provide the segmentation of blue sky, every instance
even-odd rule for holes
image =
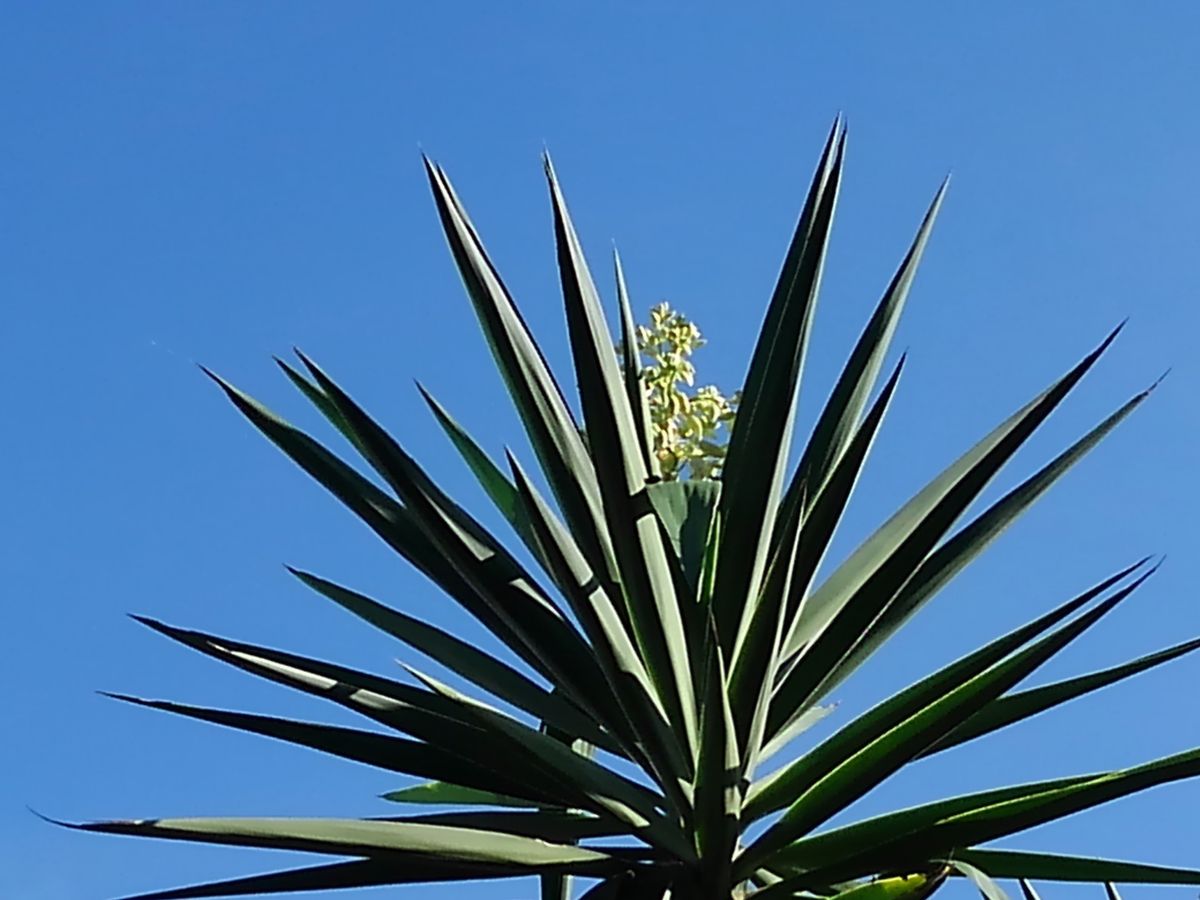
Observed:
[[[510,443],[528,457],[438,232],[419,162],[419,147],[444,162],[553,363],[568,363],[538,152],[550,147],[596,270],[616,240],[640,310],[665,297],[696,319],[713,343],[697,357],[702,379],[736,388],[820,143],[836,111],[850,120],[848,169],[802,405],[807,423],[944,173],[955,181],[898,340],[911,362],[835,555],[844,554],[924,481],[1129,316],[1130,324],[1107,358],[997,484],[1004,488],[1173,365],[1162,390],[843,691],[843,716],[1148,552],[1171,557],[1144,591],[1046,672],[1046,678],[1104,666],[1200,633],[1197,604],[1196,309],[1200,128],[1196,115],[1198,7],[1192,2],[1004,4],[763,4],[735,14],[728,4],[289,3],[6,3],[0,17],[0,272],[7,483],[0,516],[5,732],[0,757],[0,896],[25,900],[81,900],[264,870],[287,857],[67,833],[37,821],[24,805],[67,819],[209,814],[382,815],[393,811],[373,796],[400,783],[379,772],[98,698],[94,688],[341,722],[338,712],[202,659],[125,619],[128,611],[390,673],[400,649],[295,584],[280,563],[304,566],[475,636],[478,632],[241,421],[194,366],[202,361],[306,426],[319,426],[268,358],[301,345],[378,414],[459,498],[495,521],[412,389],[419,377],[495,452]],[[913,771],[861,808],[867,810],[1015,780],[1118,766],[1200,744],[1195,691],[1200,659],[1187,659]],[[1159,790],[1022,836],[1014,845],[1194,865],[1200,784]],[[526,898],[530,883],[501,887],[411,889],[412,897]],[[1043,896],[1097,897],[1096,889],[1046,889]]]

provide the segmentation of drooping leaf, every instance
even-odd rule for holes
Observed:
[[[975,885],[986,900],[1009,900],[1007,893],[1001,888],[989,874],[961,859],[961,857],[957,857],[948,863],[956,872],[966,877]]]

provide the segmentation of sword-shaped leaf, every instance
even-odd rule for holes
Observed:
[[[619,255],[614,247],[613,256],[615,281],[621,320],[621,358],[623,382],[633,416],[636,430],[648,474],[652,480],[661,477],[659,462],[654,452],[653,428],[651,420],[647,393],[642,377],[642,368],[637,339],[637,331],[628,295],[623,269]]]
[[[1121,331],[1120,325],[1100,345],[1053,385],[999,426],[922,489],[839,566],[811,597],[802,623],[793,636],[789,652],[797,652],[824,632],[839,613],[854,600],[881,609],[998,471],[1084,376]],[[875,617],[851,616],[859,631]],[[840,660],[832,659],[829,668]]]
[[[275,362],[293,384],[304,395],[355,449],[362,453],[363,449],[360,445],[357,435],[348,426],[345,420],[332,402],[317,385],[310,381],[286,361],[278,357],[274,357]]]
[[[696,770],[695,795],[695,831],[697,851],[701,862],[700,877],[702,883],[716,888],[730,884],[731,865],[739,834],[742,787],[742,766],[730,696],[726,689],[727,677],[714,622],[710,616],[702,696],[700,745]]]
[[[490,607],[520,637],[526,651],[541,660],[555,684],[583,708],[595,714],[602,723],[614,720],[614,701],[594,659],[577,630],[509,553],[464,511],[449,499],[390,435],[376,423],[311,361],[301,356],[307,368],[369,450],[372,463],[381,471],[433,542]]]
[[[790,719],[783,726],[763,748],[759,756],[760,763],[765,762],[786,746],[797,737],[818,723],[830,714],[837,708],[837,703],[811,707],[800,710]]]
[[[786,528],[792,559],[777,557],[768,576],[764,592],[738,650],[731,686],[734,708],[747,710],[739,722],[739,735],[752,766],[762,743],[781,731],[784,722],[809,705],[789,691],[796,681],[785,680],[782,691],[772,700],[782,650],[800,618],[809,588],[850,498],[898,384],[904,363],[903,356],[814,502],[805,511],[798,503]],[[751,708],[756,718],[749,721]]]
[[[1161,784],[1200,775],[1200,750],[1192,750],[1125,770],[1025,786],[1004,799],[985,794],[959,798],[947,808],[932,804],[894,815],[889,823],[882,817],[872,821],[872,831],[883,840],[868,848],[863,842],[869,834],[857,835],[861,852],[785,880],[786,886],[801,890],[807,883],[822,884],[829,880],[857,876],[899,859],[954,853],[963,848],[1003,837]],[[780,855],[794,855],[796,846],[780,851]],[[889,839],[884,829],[889,826],[898,828]],[[940,813],[936,821],[930,821],[934,813]]]
[[[883,701],[802,757],[758,783],[747,800],[745,815],[752,820],[788,805],[843,761],[879,740],[932,705],[941,701],[988,671],[1027,643],[1081,609],[1146,563],[1144,558],[1049,612],[995,640]],[[1115,596],[1117,602],[1142,583],[1144,576]],[[1110,598],[1105,608],[1110,608],[1114,600]]]
[[[443,170],[426,159],[426,169],[445,234],[482,329],[522,421],[531,444],[563,513],[593,566],[611,580],[616,576],[611,544],[606,534],[595,470],[579,430],[560,389],[524,321],[498,275]]]
[[[136,620],[160,633],[221,661],[284,685],[331,700],[383,724],[428,742],[456,747],[472,729],[446,732],[446,724],[455,720],[456,706],[431,693],[396,681],[297,655],[190,630],[175,628],[145,617],[135,616]],[[605,744],[613,743],[588,718],[560,698],[546,691],[547,706],[572,729],[579,729],[584,736],[593,736]]]
[[[1105,859],[1009,850],[978,849],[956,851],[956,858],[984,869],[996,878],[1017,878],[1067,882],[1107,882],[1149,884],[1200,885],[1200,870],[1168,867]]]
[[[391,885],[512,877],[529,874],[526,868],[434,860],[415,860],[401,864],[393,861],[365,859],[314,866],[130,896],[122,900],[191,900],[197,898],[268,895]]]
[[[515,487],[508,478],[464,428],[454,419],[440,402],[419,383],[417,387],[441,427],[472,472],[478,482],[495,506],[536,559],[538,550],[522,511]]]
[[[1200,776],[1200,749],[1185,752],[1125,770],[1032,785],[1013,790],[1012,796],[1001,799],[986,794],[956,799],[952,808],[938,810],[939,803],[896,814],[890,823],[873,819],[872,830],[885,839],[867,848],[863,843],[866,833],[857,835],[861,852],[827,865],[823,864],[783,882],[788,888],[799,890],[808,885],[859,876],[900,860],[954,853],[959,849],[1004,837],[1165,783]],[[888,825],[898,828],[889,840],[883,829]],[[796,846],[780,851],[780,856],[794,855]],[[937,821],[930,822],[932,812],[941,812]]]
[[[1093,774],[1054,779],[990,790],[937,801],[873,817],[801,839],[772,855],[770,867],[778,871],[819,871],[823,877],[826,870],[834,872],[835,878],[854,878],[878,865],[892,863],[891,857],[878,857],[875,851],[902,836],[918,832],[954,815],[1002,802],[1088,781],[1098,776]]]
[[[405,822],[477,829],[515,834],[560,843],[571,843],[585,839],[628,835],[628,829],[613,819],[564,810],[537,810],[533,811],[489,811],[445,812],[403,817],[387,817],[386,821]]]
[[[660,527],[645,491],[649,476],[631,406],[613,350],[614,343],[549,156],[544,159],[554,213],[556,245],[568,329],[590,451],[597,473],[605,519],[613,546],[633,633],[657,694],[689,755],[694,755],[697,738],[696,710],[688,643],[679,602],[689,600],[677,596]]]
[[[555,723],[565,730],[574,730],[608,751],[620,754],[625,752],[570,702],[546,689],[499,659],[436,627],[327,580],[289,567],[289,571],[305,584],[355,615],[410,646],[498,698],[541,719]]]
[[[550,870],[572,871],[599,876],[625,865],[599,850],[557,844],[518,835],[438,825],[353,819],[257,818],[178,818],[62,824],[79,830],[244,847],[280,849],[339,856],[362,856],[383,861],[451,862],[521,868],[526,873]]]
[[[817,495],[852,438],[884,361],[949,183],[948,177],[939,188],[925,215],[914,240],[856,344],[822,412],[804,449],[781,508],[780,521],[785,521],[801,501],[800,494],[805,491],[810,499]]]
[[[423,805],[445,806],[450,805],[528,808],[537,805],[528,800],[438,781],[431,781],[384,793],[380,798],[390,802]]]
[[[287,742],[388,771],[428,778],[541,803],[563,803],[572,800],[572,791],[559,792],[558,785],[546,779],[535,780],[507,775],[470,759],[464,753],[486,753],[484,745],[479,743],[459,744],[447,747],[355,729],[139,698],[127,695],[104,693],[114,699]],[[475,740],[483,733],[476,730]]]
[[[410,511],[371,483],[313,439],[216,375],[205,370],[244,416],[291,459],[340,500],[392,548],[424,573],[535,670],[547,677],[551,677],[549,668],[537,655],[529,650],[517,633],[479,594],[426,536]]]
[[[929,756],[1034,716],[1049,709],[1200,649],[1200,639],[1193,639],[1117,666],[1021,692],[995,701],[927,750],[921,756]]]
[[[974,713],[1018,683],[1103,617],[1149,577],[1149,572],[1130,585],[1112,595],[1092,609],[1024,649],[950,689],[936,700],[826,769],[805,771],[804,767],[791,768],[781,780],[781,788],[795,798],[784,815],[746,850],[738,871],[747,874],[754,871],[772,851],[798,839],[862,796]],[[804,793],[795,793],[794,784]]]
[[[791,695],[806,705],[817,699],[830,673],[846,658],[864,633],[997,472],[1059,404],[1116,337],[1119,327],[1051,388],[1000,427],[925,488],[871,538],[810,597],[792,641],[803,640],[789,678]]]
[[[515,482],[532,528],[555,579],[588,637],[599,664],[621,707],[624,717],[618,733],[626,736],[626,740],[638,746],[657,782],[671,797],[677,809],[688,806],[678,783],[690,776],[691,767],[676,734],[670,727],[649,676],[613,601],[598,581],[584,556],[514,457],[509,456]]]
[[[610,815],[627,824],[632,831],[652,845],[689,859],[695,854],[687,844],[678,824],[664,817],[659,811],[662,799],[647,789],[580,754],[549,736],[526,726],[496,710],[465,696],[425,674],[413,671],[414,675],[436,692],[459,703],[465,714],[471,715],[480,726],[496,737],[510,742],[509,753],[527,753],[546,767],[548,773],[564,780],[582,793],[585,798],[572,805],[598,813]]]
[[[790,245],[749,366],[723,469],[724,488],[721,498],[723,533],[714,602],[714,613],[724,652],[730,659],[743,619],[753,611],[768,561],[772,532],[786,470],[798,388],[841,177],[846,137],[839,118],[831,132]]]
[[[901,849],[907,850],[911,846],[970,846],[1012,835],[1044,823],[1166,783],[1200,776],[1200,749],[1193,749],[1138,766],[1101,775],[1084,782],[962,813],[942,821],[925,831],[903,839]]]
[[[956,575],[978,556],[1058,480],[1143,402],[1155,388],[1156,384],[1138,394],[1035,474],[996,502],[931,554],[922,564],[846,657],[830,674],[820,689],[825,695],[849,675]]]

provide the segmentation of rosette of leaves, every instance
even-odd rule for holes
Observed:
[[[89,831],[320,854],[332,861],[270,874],[143,895],[143,900],[297,892],[303,890],[536,877],[543,899],[569,897],[571,877],[587,898],[730,899],[924,897],[953,875],[970,876],[992,897],[1003,895],[995,879],[1198,884],[1198,871],[988,846],[1042,824],[1154,786],[1200,774],[1200,750],[1193,749],[1133,767],[1005,786],[853,821],[831,820],[904,768],[1197,649],[1195,639],[1115,667],[1031,688],[1025,681],[1131,595],[1154,571],[1145,559],[1132,564],[892,695],[818,741],[795,739],[830,711],[826,699],[934,595],[1147,397],[1140,391],[1065,450],[971,518],[967,508],[1109,348],[1115,332],[931,480],[841,563],[824,573],[822,562],[899,383],[904,358],[883,371],[891,338],[944,195],[940,189],[792,466],[792,434],[797,392],[842,174],[846,135],[838,122],[824,148],[749,365],[721,479],[660,480],[626,290],[618,266],[615,289],[625,325],[620,359],[555,175],[547,160],[556,247],[582,419],[573,412],[441,167],[427,161],[429,182],[452,254],[542,473],[538,479],[513,456],[498,464],[430,397],[434,415],[527,551],[529,566],[428,476],[417,461],[332,378],[307,357],[282,369],[367,465],[362,470],[228,383],[217,382],[252,423],[384,541],[492,633],[503,651],[494,655],[420,618],[312,573],[294,572],[306,584],[439,667],[440,678],[414,667],[404,680],[142,618],[150,628],[219,661],[353,710],[369,727],[351,728],[124,696],[132,703],[312,748],[415,780],[386,795],[403,808],[381,819],[174,818],[82,824]]]

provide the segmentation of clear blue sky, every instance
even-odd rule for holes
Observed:
[[[703,378],[736,388],[820,142],[837,110],[850,119],[848,173],[803,403],[810,417],[945,171],[955,182],[897,344],[911,349],[910,367],[837,551],[841,555],[941,466],[1066,367],[1125,315],[1132,321],[1110,355],[1000,482],[1008,485],[1172,365],[1162,391],[844,690],[843,716],[1147,552],[1171,556],[1161,574],[1046,676],[1089,670],[1198,634],[1197,315],[1200,7],[1192,2],[762,4],[738,14],[727,4],[288,3],[5,3],[0,17],[0,375],[7,386],[1,562],[5,739],[0,743],[0,896],[14,900],[80,900],[268,869],[290,857],[69,833],[36,821],[24,804],[65,819],[207,814],[386,815],[395,809],[372,798],[398,780],[295,748],[115,704],[91,693],[97,688],[342,722],[338,712],[170,645],[124,617],[127,610],[390,673],[400,649],[294,583],[279,564],[299,564],[475,635],[439,596],[245,425],[193,365],[204,362],[307,426],[319,423],[273,369],[268,356],[301,345],[371,407],[465,503],[487,510],[412,389],[419,377],[494,451],[521,441],[435,224],[417,153],[422,147],[446,164],[553,362],[567,363],[539,151],[551,148],[596,269],[617,240],[640,309],[666,296],[697,320],[713,341],[698,359]],[[1195,688],[1200,660],[1191,658],[915,770],[862,809],[1034,777],[1117,766],[1200,744]],[[1166,788],[1020,837],[1019,846],[1197,865],[1198,784]],[[410,890],[409,897],[527,898],[533,884]],[[1097,897],[1097,890],[1044,891],[1045,897]]]

